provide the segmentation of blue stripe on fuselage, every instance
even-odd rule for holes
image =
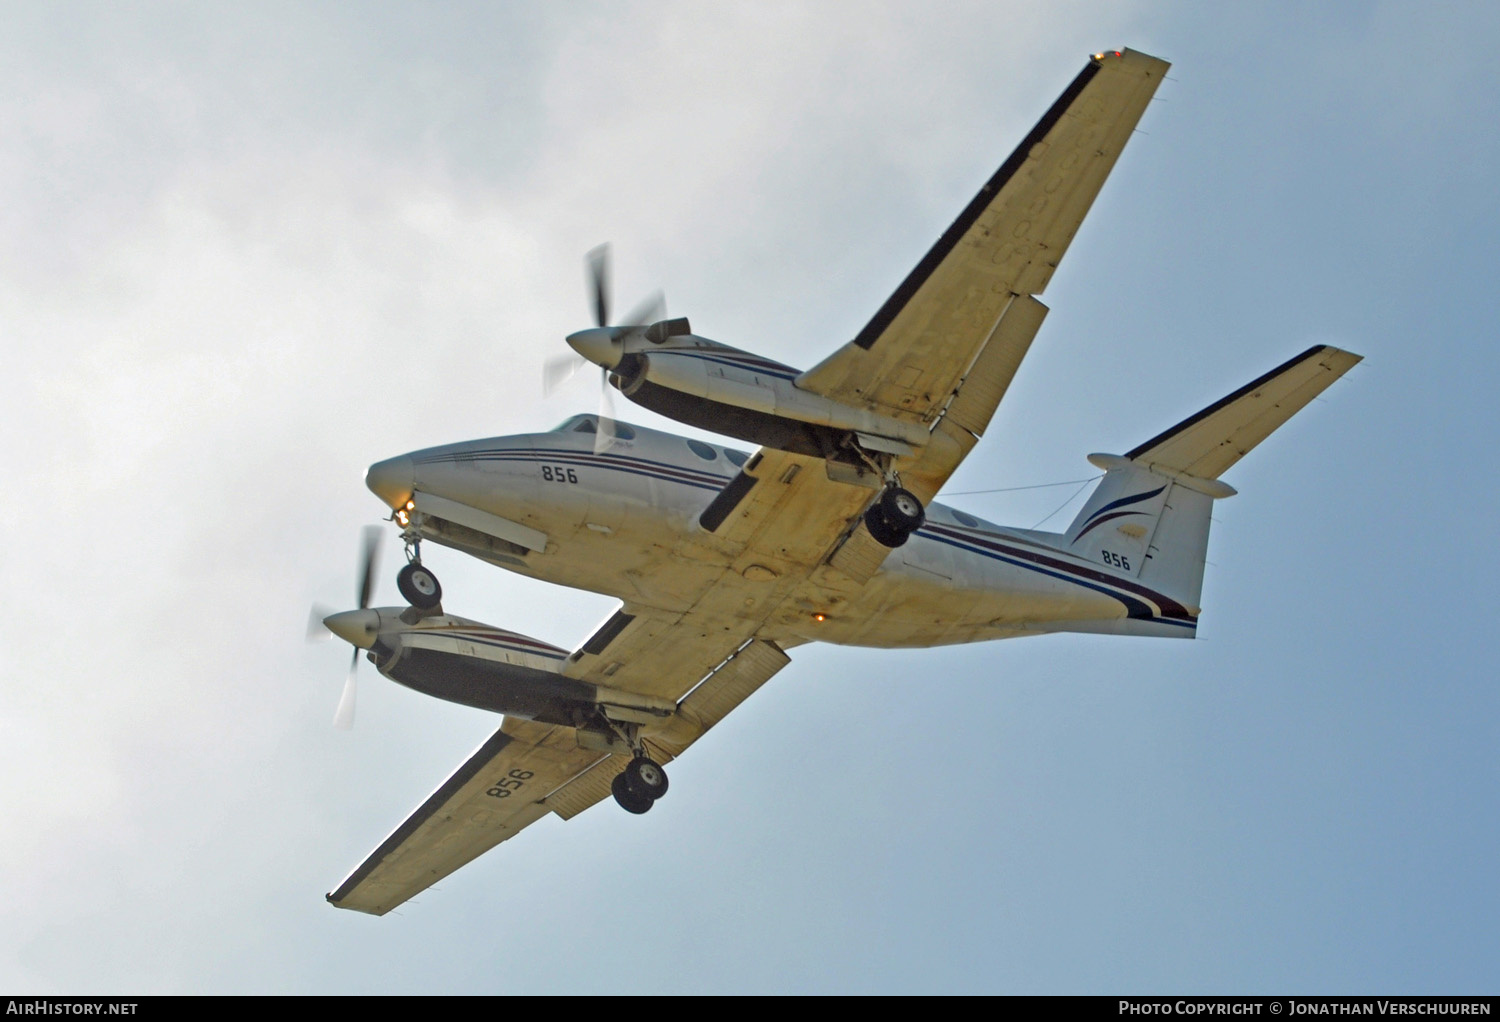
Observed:
[[[1192,619],[1162,617],[1144,600],[1125,595],[1109,587],[1108,583],[1087,580],[1073,573],[1074,569],[1056,562],[1045,566],[1030,559],[1020,552],[997,546],[992,542],[996,537],[986,535],[985,540],[967,537],[955,531],[937,531],[925,526],[917,535],[995,560],[1085,587],[1120,601],[1127,609],[1129,618],[1159,621],[1163,623],[1195,628],[1197,623]],[[1177,604],[1164,596],[1159,598],[1159,603]],[[1150,598],[1157,602],[1157,594],[1150,594]]]
[[[456,452],[424,459],[428,463],[440,461],[456,462],[464,460],[493,462],[544,463],[558,463],[600,468],[653,478],[716,492],[725,486],[731,477],[685,468],[668,463],[624,455],[598,454],[556,449],[530,448],[526,449],[505,448],[483,451]]]
[[[680,356],[696,358],[786,380],[794,380],[799,373],[790,367],[765,361],[754,356],[739,356],[737,353],[698,349],[669,349],[646,353],[655,356]]]

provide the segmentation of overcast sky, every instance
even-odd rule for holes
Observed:
[[[0,570],[9,605],[0,636],[0,988],[15,993],[1053,992],[1495,992],[1500,708],[1493,648],[1500,373],[1494,353],[1500,10],[1493,5],[1107,2],[396,4],[34,3],[0,2],[0,380],[9,535]],[[659,287],[698,333],[805,367],[852,336],[1095,51],[1125,45],[1175,63],[1044,298],[1053,311],[986,437],[948,490],[1027,486],[1094,475],[1083,455],[1128,449],[1314,343],[1336,343],[1368,359],[1226,476],[1241,494],[1217,505],[1197,642],[1071,636],[897,653],[813,646],[672,768],[672,793],[644,818],[602,805],[568,823],[550,817],[383,919],[332,910],[328,891],[498,724],[495,717],[405,691],[364,665],[356,729],[331,728],[349,650],[302,641],[309,604],[353,605],[358,531],[383,513],[361,480],[369,462],[435,443],[543,429],[596,401],[587,377],[544,399],[540,368],[589,317],[582,254],[611,240],[618,308]],[[578,644],[614,605],[431,550],[451,610],[565,646]],[[1071,494],[1067,487],[953,499],[986,518],[1032,527]],[[388,528],[377,603],[396,603],[397,538]]]

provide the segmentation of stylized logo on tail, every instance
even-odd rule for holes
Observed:
[[[1135,495],[1121,498],[1104,505],[1093,513],[1084,523],[1070,544],[1075,544],[1085,535],[1096,527],[1116,518],[1146,514],[1146,512],[1137,510],[1116,510],[1121,508],[1153,498],[1163,492],[1167,486],[1163,485],[1153,490]]]

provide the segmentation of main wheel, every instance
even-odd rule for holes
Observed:
[[[636,814],[643,814],[651,809],[653,802],[651,798],[638,794],[631,788],[625,778],[625,772],[616,775],[611,784],[611,791],[618,804],[629,813]]]
[[[625,784],[635,793],[654,801],[665,795],[668,789],[668,779],[662,767],[649,758],[638,757],[633,759],[620,776],[625,777]]]
[[[423,610],[435,608],[440,604],[442,592],[440,584],[433,574],[419,563],[411,562],[401,569],[397,577],[397,585],[402,596],[413,606]]]
[[[872,506],[865,512],[864,519],[865,525],[873,538],[883,545],[890,548],[898,548],[906,542],[908,535],[891,526],[880,512],[880,508],[877,504]]]
[[[900,487],[890,487],[883,491],[877,504],[881,514],[892,527],[903,534],[908,535],[920,528],[925,522],[925,510],[921,502],[915,495]]]

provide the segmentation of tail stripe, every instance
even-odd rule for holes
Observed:
[[[990,534],[977,535],[951,527],[928,524],[917,534],[933,539],[1103,592],[1121,601],[1127,608],[1129,617],[1166,620],[1170,623],[1195,624],[1195,619],[1182,604],[1139,583],[996,542],[997,537]],[[1123,590],[1141,598],[1137,599],[1114,590]],[[1143,600],[1156,605],[1156,612]]]

